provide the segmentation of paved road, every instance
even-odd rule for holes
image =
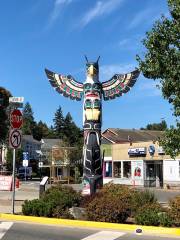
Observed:
[[[5,240],[116,240],[114,239],[121,240],[174,240],[178,238],[172,237],[165,237],[141,235],[137,235],[133,233],[129,233],[121,231],[110,231],[100,230],[88,229],[84,229],[69,227],[52,226],[46,225],[34,224],[15,222],[17,223],[9,222],[0,222],[0,239]]]

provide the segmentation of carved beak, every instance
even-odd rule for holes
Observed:
[[[94,68],[92,64],[89,68],[89,75],[93,76],[94,74]]]

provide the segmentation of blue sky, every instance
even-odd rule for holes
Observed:
[[[63,97],[56,92],[50,85],[45,75],[44,70],[45,67],[56,72],[66,75],[69,74],[73,75],[76,80],[84,82],[85,78],[85,63],[84,54],[86,54],[91,61],[96,60],[99,55],[101,56],[100,62],[100,80],[103,81],[109,80],[115,73],[125,73],[133,70],[138,66],[136,60],[136,54],[143,56],[145,50],[142,45],[141,41],[145,36],[145,32],[151,29],[153,22],[159,18],[161,14],[169,15],[166,0],[31,0],[27,1],[21,0],[1,0],[0,13],[0,86],[4,87],[11,91],[13,96],[24,96],[25,102],[29,101],[34,112],[35,121],[41,120],[50,125],[54,122],[52,120],[59,104],[62,108],[65,115],[68,111],[72,114],[74,120],[78,126],[82,127],[82,102],[73,101]],[[161,93],[156,87],[157,82],[145,78],[141,75],[132,90],[123,96],[112,101],[103,102],[103,130],[109,127],[130,128],[139,128],[145,126],[149,123],[159,122],[164,118],[169,125],[174,123],[174,118],[172,115],[171,106],[162,98]]]

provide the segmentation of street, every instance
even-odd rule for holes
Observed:
[[[123,231],[97,230],[85,228],[64,227],[48,225],[33,224],[18,222],[0,222],[0,239],[5,240],[62,240],[112,240],[116,239],[123,240],[153,240],[167,240],[171,240],[178,238],[170,236],[168,237],[150,236],[142,234],[143,235],[137,235],[133,233]]]

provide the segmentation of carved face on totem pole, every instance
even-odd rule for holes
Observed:
[[[116,74],[109,80],[105,82],[99,82],[99,65],[98,63],[99,59],[95,62],[89,62],[86,57],[86,79],[84,83],[77,82],[71,75],[65,76],[50,71],[46,69],[45,71],[50,82],[57,92],[73,100],[81,100],[83,97],[83,121],[84,135],[83,160],[83,182],[84,186],[83,193],[86,194],[93,194],[97,188],[102,186],[102,164],[103,160],[101,154],[100,148],[101,140],[102,108],[102,96],[105,101],[113,99],[121,96],[129,91],[136,81],[139,75],[139,70],[136,70],[130,73],[126,74]]]

